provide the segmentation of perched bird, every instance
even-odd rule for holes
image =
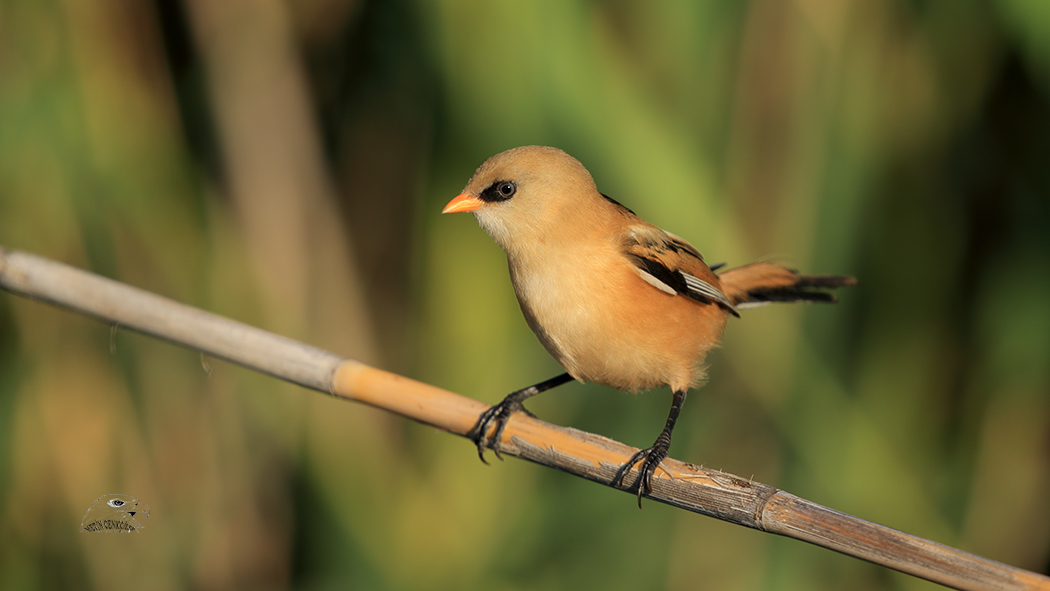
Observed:
[[[137,532],[145,527],[135,517],[149,517],[149,506],[130,495],[122,494],[107,494],[97,499],[89,508],[82,520],[80,532],[105,532],[130,533]]]
[[[728,316],[738,316],[738,310],[774,302],[835,302],[833,295],[815,289],[854,285],[852,276],[806,275],[772,263],[761,262],[716,273],[691,244],[648,223],[616,201],[600,193],[585,166],[566,153],[553,147],[523,146],[492,156],[479,167],[461,193],[447,204],[442,213],[473,212],[478,224],[506,251],[512,285],[526,321],[548,352],[565,368],[566,373],[511,394],[481,415],[471,434],[483,462],[487,445],[498,455],[502,432],[512,413],[525,410],[522,401],[570,380],[597,383],[632,392],[668,385],[674,396],[667,423],[653,445],[636,453],[618,472],[612,483],[617,484],[639,461],[638,497],[651,492],[651,477],[668,453],[672,432],[689,389],[704,379],[703,359],[721,338]],[[494,424],[496,428],[490,442],[486,436]]]

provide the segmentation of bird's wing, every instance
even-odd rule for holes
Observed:
[[[623,237],[622,244],[624,253],[633,264],[641,278],[656,288],[673,295],[681,295],[702,303],[718,305],[735,316],[738,315],[732,303],[721,290],[719,279],[704,262],[701,254],[691,245],[678,237],[645,223],[638,223],[628,227]]]

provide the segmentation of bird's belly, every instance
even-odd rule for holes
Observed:
[[[516,292],[526,320],[548,352],[575,378],[581,381],[598,383],[629,391],[645,390],[667,384],[676,389],[686,389],[702,378],[701,362],[709,349],[717,343],[725,323],[724,314],[713,305],[702,305],[682,297],[667,294],[645,283],[630,267],[624,266],[602,273],[574,274],[570,272],[530,273],[528,279],[515,278]]]

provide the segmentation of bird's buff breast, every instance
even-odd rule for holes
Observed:
[[[724,320],[716,310],[715,331],[704,331],[700,307],[683,298],[666,294],[646,284],[618,253],[580,253],[571,261],[561,260],[552,264],[549,258],[543,265],[530,267],[523,261],[510,260],[510,270],[518,300],[527,322],[546,349],[573,377],[581,381],[598,383],[629,391],[645,390],[667,384],[674,388],[687,388],[702,377],[700,366],[704,356],[720,335]]]

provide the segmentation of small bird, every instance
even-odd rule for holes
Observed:
[[[136,533],[145,527],[134,517],[138,515],[148,518],[150,513],[149,507],[132,496],[124,494],[107,494],[97,499],[89,508],[82,520],[80,532],[125,533]]]
[[[851,276],[805,275],[773,263],[760,262],[715,273],[722,265],[708,266],[698,250],[681,238],[653,226],[599,190],[585,166],[563,151],[552,147],[526,146],[501,152],[482,163],[461,193],[448,203],[441,213],[472,212],[480,226],[506,251],[513,288],[526,321],[545,348],[567,372],[509,395],[482,414],[470,434],[484,463],[484,449],[491,446],[498,458],[502,432],[513,412],[528,412],[522,404],[526,399],[574,379],[633,392],[668,385],[674,396],[666,425],[651,447],[639,451],[620,469],[610,484],[617,485],[639,461],[638,499],[652,491],[652,475],[668,454],[672,433],[689,389],[704,380],[703,358],[719,342],[729,316],[739,317],[738,310],[778,302],[836,302],[831,294],[816,290],[856,284]],[[486,438],[491,426],[496,425],[490,441]]]

